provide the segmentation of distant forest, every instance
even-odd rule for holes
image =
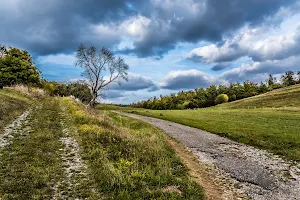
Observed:
[[[181,91],[176,94],[174,93],[169,95],[151,98],[147,100],[134,103],[130,105],[131,107],[151,109],[156,110],[179,109],[188,109],[201,108],[213,106],[219,103],[219,97],[226,97],[225,101],[233,101],[253,96],[264,93],[276,89],[281,88],[300,83],[300,71],[296,72],[291,71],[287,71],[281,77],[280,81],[277,81],[271,74],[265,82],[261,82],[260,84],[249,81],[245,81],[241,84],[242,83],[232,83],[228,86],[223,85],[215,86],[217,85],[212,85],[206,89],[202,88],[197,88],[193,90],[189,91]]]

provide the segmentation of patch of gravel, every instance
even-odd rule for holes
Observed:
[[[26,111],[21,115],[17,118],[10,124],[4,128],[4,132],[0,134],[0,148],[2,148],[10,144],[14,137],[14,133],[15,134],[19,133],[20,130],[24,128],[23,127],[28,125],[27,123],[27,119],[30,113],[30,109],[29,111]],[[27,126],[25,131],[24,129],[21,134],[25,134],[25,133],[28,128]]]
[[[251,198],[255,200],[300,200],[300,162],[285,161],[280,157],[263,150],[235,142],[230,140],[208,132],[164,120],[127,113],[118,113],[147,122],[159,128],[172,137],[182,142],[193,154],[197,156],[200,161],[207,164],[208,168],[218,177],[218,181],[224,184],[228,189],[233,190],[236,194],[242,198]]]

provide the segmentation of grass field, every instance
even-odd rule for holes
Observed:
[[[138,114],[148,116],[164,119],[193,127],[199,128],[234,140],[240,142],[271,151],[276,154],[284,156],[285,158],[300,161],[300,84],[286,88],[277,90],[261,95],[209,108],[193,110],[166,110],[162,111],[158,110],[134,109],[126,108],[121,110]]]
[[[17,92],[7,89],[2,89],[4,90],[0,90],[0,130],[2,130],[5,126],[8,123],[13,119],[18,116],[27,109],[33,101],[33,100]]]

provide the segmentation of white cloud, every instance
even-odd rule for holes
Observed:
[[[67,65],[74,65],[76,60],[75,54],[57,54],[55,55],[39,56],[36,61],[39,64],[50,64]]]
[[[279,60],[283,59],[300,54],[300,23],[298,23],[287,27],[282,25],[279,29],[278,27],[275,28],[263,26],[258,28],[254,28],[244,27],[236,36],[229,38],[225,39],[222,45],[212,44],[197,48],[194,49],[188,53],[186,57],[196,62],[213,63],[218,63],[234,61],[244,56],[252,58],[252,60],[256,61]],[[282,22],[282,24],[287,23],[291,19],[289,18]],[[299,19],[300,19],[300,15],[297,15]]]
[[[120,31],[127,33],[129,37],[130,36],[135,37],[136,40],[141,40],[147,33],[149,25],[151,21],[149,18],[142,16],[139,15],[139,16],[132,17],[129,19],[123,22],[120,27]]]
[[[143,76],[139,74],[137,74],[129,73],[127,77],[129,81],[121,80],[120,85],[116,82],[110,84],[108,89],[112,90],[127,91],[133,91],[147,89],[151,88],[156,85],[150,77]]]
[[[262,62],[252,62],[244,64],[240,67],[229,70],[219,75],[219,78],[231,82],[249,80],[259,82],[259,81],[263,81],[265,80],[261,77],[266,77],[266,75],[271,74],[281,74],[289,70],[295,71],[299,71],[300,69],[299,65],[300,61],[300,56],[294,56],[281,60],[274,60],[272,61],[270,60]]]

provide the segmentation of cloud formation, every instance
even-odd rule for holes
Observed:
[[[176,90],[185,89],[191,89],[203,87],[207,87],[213,84],[219,84],[223,81],[218,80],[211,76],[200,71],[193,69],[191,70],[184,70],[172,71],[164,78],[160,84],[160,87],[164,89]]]
[[[0,15],[2,22],[0,33],[1,43],[8,44],[27,49],[38,55],[43,55],[73,52],[81,42],[95,45],[100,47],[105,46],[111,48],[122,43],[129,38],[128,44],[124,47],[123,52],[133,53],[141,57],[156,55],[161,56],[176,46],[177,42],[194,42],[202,40],[218,41],[222,39],[222,35],[241,27],[246,23],[255,26],[264,22],[266,18],[277,12],[280,8],[291,4],[294,0],[257,0],[251,1],[229,0],[188,0],[184,1],[158,0],[148,0],[144,1],[132,0],[113,0],[109,1],[103,0],[72,1],[68,0],[63,1],[57,0],[48,1],[44,0],[30,0],[26,1],[16,0],[0,0]]]
[[[293,30],[288,30],[288,31],[278,35],[270,35],[271,29],[264,28],[249,29],[239,34],[232,38],[225,40],[222,45],[212,44],[198,48],[192,50],[187,56],[187,58],[193,60],[194,62],[215,63],[221,63],[234,61],[244,56],[249,57],[254,61],[258,61],[258,62],[270,60],[279,60],[298,55],[300,54],[300,24]]]
[[[300,70],[299,66],[300,60],[300,56],[293,56],[285,59],[279,60],[270,60],[262,62],[254,62],[246,63],[241,66],[240,67],[231,69],[219,75],[219,78],[225,80],[229,82],[239,82],[247,80],[256,81],[256,82],[260,81],[264,81],[264,80],[268,75],[269,74],[282,74],[288,70],[296,71]]]
[[[142,76],[143,75],[129,73],[128,76],[128,81],[122,80],[119,85],[117,82],[115,82],[109,85],[109,90],[128,91],[133,91],[152,88],[156,86],[152,79],[150,77]]]

